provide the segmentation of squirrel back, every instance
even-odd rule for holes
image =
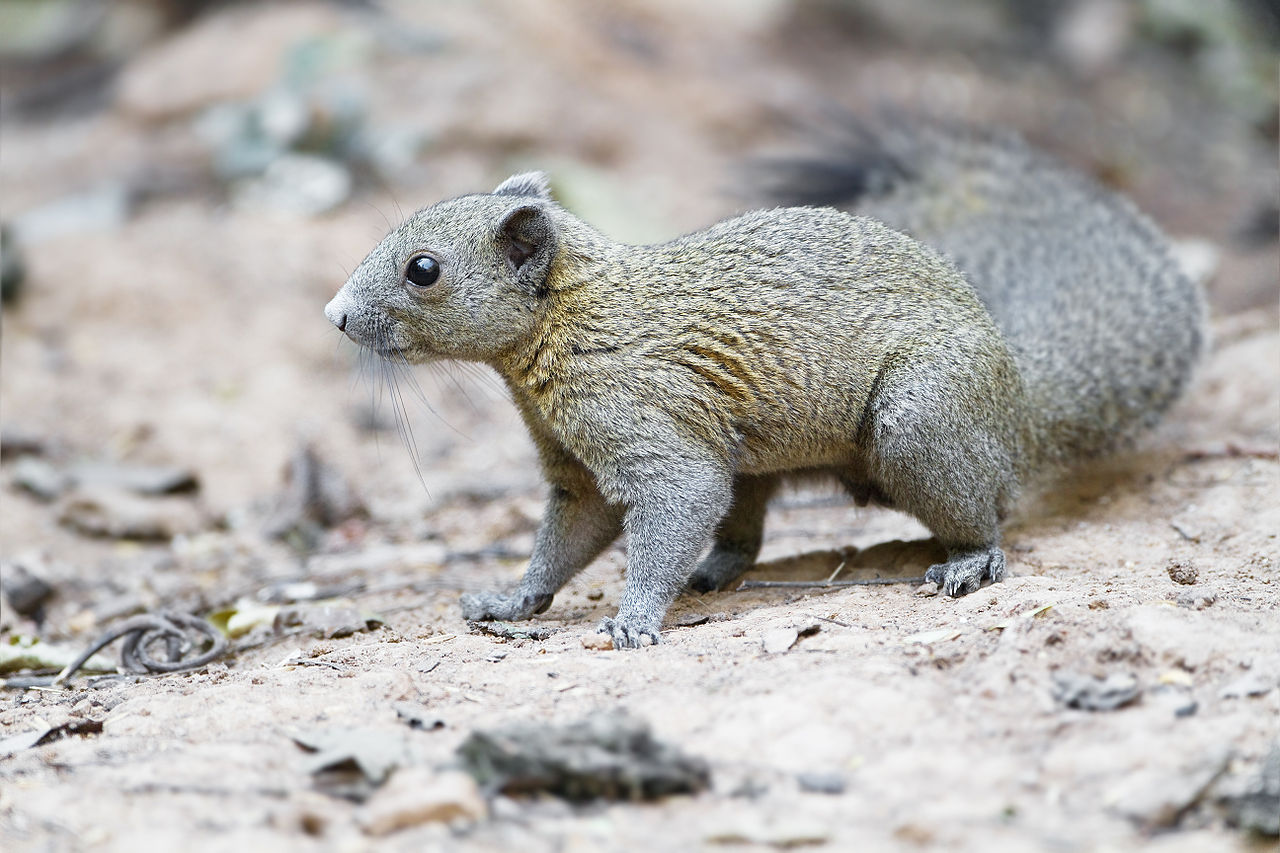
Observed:
[[[1154,423],[1183,392],[1206,345],[1205,310],[1201,289],[1183,274],[1172,259],[1167,238],[1128,201],[1011,134],[916,120],[887,118],[874,125],[855,124],[844,147],[821,158],[784,164],[771,194],[780,203],[836,206],[877,218],[942,252],[962,271],[1001,330],[1019,367],[1036,424],[1022,463],[1026,474],[1100,454]]]

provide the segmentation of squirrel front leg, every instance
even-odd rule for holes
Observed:
[[[461,604],[464,618],[471,620],[495,620],[514,621],[527,619],[546,610],[551,604],[555,593],[575,574],[587,565],[621,534],[623,508],[608,503],[596,487],[589,474],[578,466],[561,466],[547,470],[552,487],[527,570],[516,590],[509,594],[490,592],[462,595]]]
[[[732,474],[723,465],[708,459],[669,459],[661,472],[648,471],[631,479],[635,486],[624,524],[628,537],[628,559],[626,583],[617,616],[603,620],[597,631],[610,635],[615,649],[632,648],[658,642],[661,623],[672,601],[684,589],[698,558],[711,539],[732,501]]]

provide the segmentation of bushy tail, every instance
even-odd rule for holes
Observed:
[[[888,118],[851,127],[846,140],[823,157],[780,164],[774,171],[773,201],[784,204],[831,205],[880,219],[948,255],[965,274],[1000,327],[1021,368],[1032,407],[1033,426],[1027,468],[1068,462],[1099,453],[1157,420],[1185,388],[1206,343],[1203,294],[1173,263],[1166,237],[1129,202],[1009,133],[995,133],[923,120]]]

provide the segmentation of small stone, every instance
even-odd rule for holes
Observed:
[[[0,303],[13,304],[20,295],[25,278],[25,266],[22,254],[12,237],[7,226],[0,225]]]
[[[198,476],[190,470],[169,466],[150,466],[95,462],[76,465],[69,469],[68,474],[76,485],[92,487],[102,486],[116,488],[139,494],[152,496],[196,492],[199,488]]]
[[[1187,688],[1166,683],[1162,683],[1151,691],[1148,698],[1153,702],[1167,708],[1175,717],[1182,718],[1193,716],[1198,710],[1198,703]]]
[[[49,452],[51,441],[45,436],[22,428],[10,425],[0,426],[0,460],[7,461],[20,458],[24,456],[40,456]]]
[[[411,729],[422,730],[437,730],[446,727],[444,721],[433,715],[425,704],[405,700],[394,703],[393,708],[398,718],[406,722]]]
[[[939,591],[939,584],[927,580],[915,589],[914,594],[920,597],[933,597],[937,595]]]
[[[1091,711],[1108,711],[1120,708],[1136,700],[1141,692],[1135,675],[1113,674],[1104,679],[1090,677],[1071,672],[1059,672],[1054,675],[1053,697],[1065,707]]]
[[[20,458],[13,466],[13,483],[39,499],[46,501],[52,501],[61,495],[70,485],[70,480],[67,475],[45,460],[29,456]]]
[[[1176,583],[1186,585],[1192,585],[1196,583],[1198,579],[1198,569],[1192,562],[1188,561],[1173,559],[1168,564],[1167,571],[1170,579]]]
[[[581,642],[584,648],[594,650],[609,650],[613,649],[613,644],[611,636],[603,633],[595,632],[585,635],[581,638]]]
[[[4,588],[4,597],[14,611],[35,620],[44,611],[45,603],[54,595],[54,588],[36,575],[24,565],[17,562],[6,562],[0,573],[0,588]]]
[[[1276,742],[1254,774],[1227,780],[1219,789],[1218,804],[1226,813],[1227,821],[1232,825],[1260,836],[1273,838],[1280,837],[1280,742]]]
[[[807,772],[798,774],[797,781],[801,790],[812,793],[819,793],[833,795],[838,795],[844,793],[846,786],[846,782],[842,774],[831,772]]]
[[[1261,696],[1271,691],[1275,686],[1275,679],[1269,679],[1256,672],[1251,672],[1235,680],[1223,688],[1219,694],[1220,698],[1227,699],[1237,699]]]
[[[1202,610],[1212,606],[1217,600],[1217,591],[1206,589],[1199,589],[1183,592],[1178,595],[1176,601],[1179,606],[1191,609]]]
[[[709,787],[711,771],[705,761],[653,737],[647,722],[613,711],[558,725],[542,722],[509,724],[500,728],[474,731],[457,750],[465,767],[484,789],[518,795],[545,792],[572,802],[596,800],[653,800],[677,793],[695,793]]]
[[[1114,811],[1134,821],[1147,831],[1171,828],[1204,796],[1208,789],[1229,764],[1230,752],[1224,749],[1177,767],[1148,767],[1132,773],[1108,793]]]
[[[411,767],[397,771],[385,785],[372,797],[357,815],[357,820],[366,834],[382,836],[403,829],[429,823],[475,823],[487,815],[487,806],[476,784],[469,775],[459,772],[438,773],[422,767]]]
[[[58,520],[64,525],[86,535],[125,539],[154,540],[168,540],[180,534],[191,534],[203,528],[207,522],[200,511],[191,501],[179,498],[141,498],[120,489],[76,489],[62,500],[57,509]]]

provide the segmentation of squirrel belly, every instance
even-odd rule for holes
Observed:
[[[524,619],[547,608],[562,585],[623,533],[628,537],[627,581],[617,615],[600,626],[620,649],[657,641],[665,610],[683,589],[720,589],[749,569],[761,549],[767,501],[787,478],[823,474],[843,484],[859,503],[873,498],[918,517],[947,548],[947,560],[928,571],[949,595],[963,594],[1005,574],[999,524],[1028,477],[1096,451],[1132,426],[1151,421],[1181,389],[1202,343],[1200,298],[1167,261],[1159,233],[1122,201],[1055,164],[992,175],[981,170],[1004,156],[975,143],[952,163],[887,138],[869,162],[895,164],[889,175],[851,187],[845,205],[881,215],[888,223],[827,208],[786,207],[755,211],[659,246],[614,243],[555,203],[541,173],[516,175],[490,193],[453,198],[418,212],[376,246],[325,310],[352,339],[389,357],[416,361],[449,358],[486,362],[503,377],[538,449],[550,494],[528,569],[516,591],[463,596],[467,619]],[[1000,193],[965,207],[983,184],[1063,183],[1069,216],[1089,223],[1081,238],[1106,221],[1124,244],[1100,253],[1097,266],[1075,260],[1033,276],[1045,252],[1001,262],[1001,229],[1018,225],[985,212]],[[1092,306],[1131,300],[1154,329],[1144,336]],[[1065,242],[1031,230],[1008,241],[1019,253],[1045,239],[1053,251],[1068,252]],[[953,200],[938,175],[917,187],[916,178],[934,167],[960,175]],[[979,252],[966,254],[961,240],[995,227]],[[1053,308],[1063,316],[1025,316]]]

